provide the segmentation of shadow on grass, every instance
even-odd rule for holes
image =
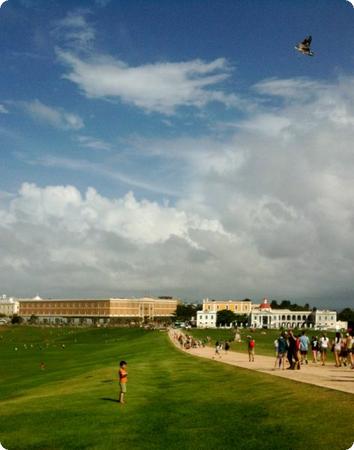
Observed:
[[[102,383],[111,383],[115,380],[111,379],[106,379],[108,380],[101,380]]]
[[[115,403],[119,403],[119,400],[116,399],[103,397],[102,399],[101,397],[101,400],[115,402]]]

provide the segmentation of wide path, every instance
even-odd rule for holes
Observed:
[[[230,351],[226,354],[223,350],[220,357],[215,355],[214,348],[208,346],[186,350],[180,346],[179,342],[174,339],[174,334],[176,330],[169,330],[169,336],[174,345],[179,349],[191,355],[209,359],[236,366],[265,373],[276,376],[310,384],[354,394],[354,370],[344,367],[335,367],[332,363],[328,363],[325,367],[319,364],[314,364],[310,361],[308,365],[301,366],[301,370],[288,370],[274,369],[275,358],[256,354],[254,362],[248,362],[248,354]]]

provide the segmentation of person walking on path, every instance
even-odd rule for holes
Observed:
[[[278,339],[278,364],[279,370],[282,366],[282,370],[285,370],[285,361],[287,349],[287,341],[286,341],[284,333],[281,333],[281,334]]]
[[[353,332],[351,329],[350,332],[347,333],[346,337],[347,357],[348,365],[352,368],[350,369],[354,369],[354,364],[353,345]]]
[[[253,337],[252,336],[248,336],[248,348],[249,362],[254,362],[255,350],[255,341]]]
[[[329,338],[327,337],[325,333],[323,333],[321,338],[320,339],[320,348],[322,365],[325,366],[326,361],[329,342]]]
[[[317,363],[319,351],[319,342],[317,336],[312,336],[311,341],[311,347],[313,360],[312,361],[313,363]]]
[[[307,335],[306,337],[306,331],[304,330],[301,335],[300,338],[300,348],[301,360],[301,364],[305,363],[308,364],[307,353],[308,355],[309,339]]]
[[[119,377],[120,389],[120,395],[119,402],[122,404],[126,403],[125,402],[125,398],[126,390],[127,392],[126,386],[128,379],[128,373],[126,369],[127,363],[127,362],[123,360],[124,361],[120,361]]]
[[[289,363],[290,365],[288,369],[293,370],[296,368],[300,369],[298,354],[298,350],[297,346],[298,344],[297,339],[294,335],[292,330],[289,330],[288,337],[289,344],[288,349],[288,357]]]
[[[340,357],[342,345],[342,339],[341,334],[340,332],[336,332],[335,337],[333,343],[333,349],[335,360],[335,365],[336,367],[340,367],[341,365]]]

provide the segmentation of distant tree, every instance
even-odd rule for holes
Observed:
[[[279,303],[275,300],[272,300],[270,305],[272,309],[279,309],[280,307],[281,306],[277,304]]]
[[[33,314],[33,316],[32,314],[29,320],[29,323],[32,324],[38,323],[37,322],[38,318],[37,316]]]
[[[285,309],[290,309],[291,305],[291,302],[288,300],[282,300],[282,302],[280,304],[280,308]]]
[[[341,321],[346,321],[348,322],[348,326],[349,328],[353,328],[354,326],[354,310],[353,310],[350,308],[345,308],[338,314],[337,318]]]
[[[246,326],[248,325],[249,317],[247,314],[237,314],[234,322],[236,322],[237,326],[244,325],[242,326]]]
[[[178,304],[176,310],[174,314],[174,320],[185,321],[189,321],[194,317],[195,319],[197,311],[202,309],[202,305],[182,304]]]
[[[11,323],[14,324],[21,324],[23,322],[23,318],[19,316],[16,314],[14,314],[11,320]]]
[[[217,325],[229,325],[234,322],[235,322],[237,317],[235,313],[229,310],[224,309],[226,310],[217,311]]]

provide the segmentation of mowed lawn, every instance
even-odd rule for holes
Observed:
[[[164,332],[135,329],[77,329],[14,327],[0,328],[0,441],[6,449],[195,449],[282,449],[343,450],[349,448],[354,440],[353,428],[347,426],[353,413],[354,399],[352,395],[319,388],[196,358],[175,349]],[[119,359],[128,360],[129,381],[126,405],[117,404],[118,392],[117,373]],[[47,366],[43,372],[39,366],[42,360]]]

